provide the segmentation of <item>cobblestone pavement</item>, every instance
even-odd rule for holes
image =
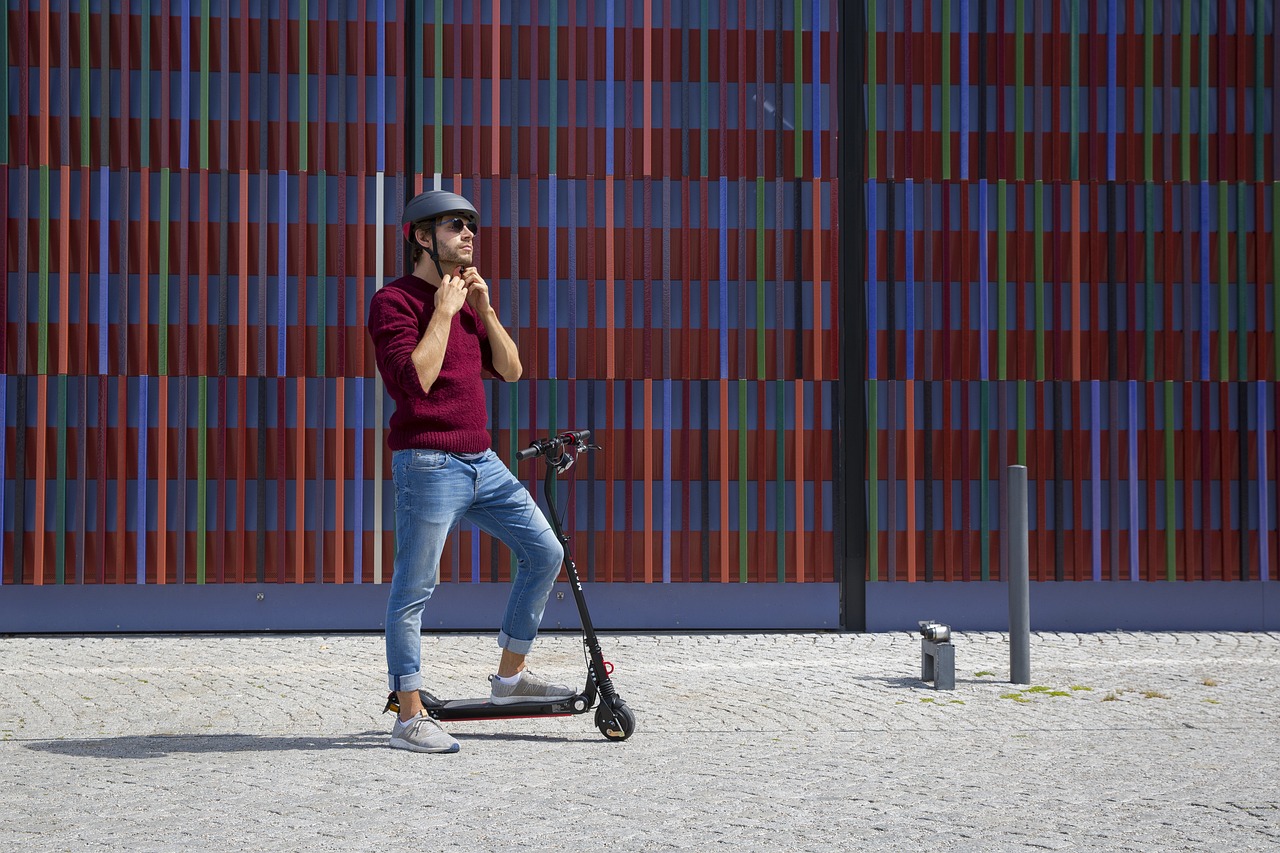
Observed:
[[[459,755],[419,755],[385,748],[392,718],[379,714],[385,693],[380,635],[303,636],[0,637],[0,851],[378,850],[404,845],[423,850],[668,850],[1183,850],[1277,850],[1280,841],[1280,634],[1036,634],[1032,640],[1032,686],[1009,685],[1007,638],[1000,634],[957,634],[956,690],[939,692],[920,682],[920,639],[904,634],[609,634],[602,639],[618,688],[637,714],[637,733],[626,743],[605,742],[589,717],[449,724],[463,746]],[[425,670],[440,696],[480,695],[498,653],[491,636],[447,635],[424,637]],[[545,633],[530,661],[547,676],[579,679],[584,669],[577,635]]]

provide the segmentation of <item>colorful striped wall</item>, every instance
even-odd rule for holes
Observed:
[[[1268,580],[1275,578],[1280,357],[1280,242],[1275,240],[1277,175],[1275,5],[1267,0],[955,0],[868,4],[867,115],[868,308],[870,580],[992,580],[1002,575],[999,508],[1002,472],[1011,464],[1027,464],[1031,480],[1031,579],[1053,581]]]
[[[544,431],[590,427],[605,450],[579,463],[563,490],[578,558],[590,579],[612,583],[833,581],[833,400],[836,364],[835,4],[813,0],[739,4],[718,0],[647,0],[643,2],[400,0],[383,4],[306,0],[286,4],[225,0],[6,0],[0,42],[7,48],[0,158],[7,282],[0,307],[1,584],[377,584],[389,580],[394,550],[393,493],[385,434],[392,404],[378,380],[363,323],[371,295],[405,268],[397,217],[408,196],[433,182],[469,194],[483,212],[478,253],[505,323],[520,344],[527,379],[489,387],[494,446],[506,458]],[[511,559],[467,526],[453,537],[441,570],[448,583],[486,583],[510,578]]]

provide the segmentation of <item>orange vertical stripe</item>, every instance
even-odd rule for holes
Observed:
[[[905,381],[905,417],[906,501],[906,548],[907,578],[908,582],[915,582],[917,578],[916,571],[916,555],[915,472],[916,468],[914,420],[915,416],[914,393],[914,381],[909,379]],[[895,499],[891,493],[890,500]]]
[[[1071,257],[1070,261],[1072,326],[1071,333],[1072,352],[1071,357],[1072,369],[1071,380],[1081,381],[1081,311],[1080,226],[1080,181],[1072,181],[1071,186]]]
[[[805,553],[808,543],[809,537],[805,530],[805,499],[804,488],[806,475],[805,456],[804,381],[798,378],[795,382],[795,427],[794,472],[793,479],[795,490],[795,521],[796,581],[802,584],[805,580]],[[722,401],[722,412],[725,407]]]

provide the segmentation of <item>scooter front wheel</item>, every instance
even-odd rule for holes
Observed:
[[[595,722],[597,727],[606,739],[621,742],[630,737],[635,727],[635,718],[633,713],[625,703],[619,703],[612,711],[603,703],[596,709]]]

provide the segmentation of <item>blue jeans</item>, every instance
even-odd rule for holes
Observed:
[[[537,633],[548,597],[563,562],[564,550],[532,495],[491,450],[476,454],[456,454],[433,450],[410,449],[393,452],[392,466],[395,489],[396,552],[386,619],[386,648],[390,690],[411,691],[421,688],[421,616],[439,580],[439,563],[449,532],[464,518],[508,546],[519,560],[498,639],[498,645],[516,654],[528,654]]]

